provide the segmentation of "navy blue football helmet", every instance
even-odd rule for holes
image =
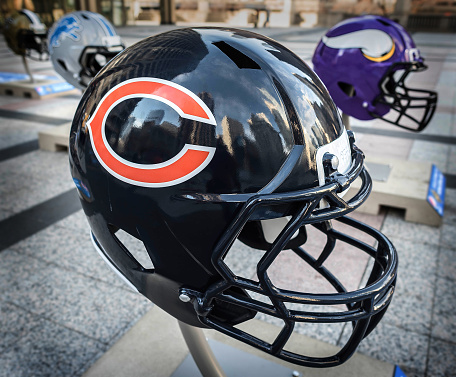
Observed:
[[[339,365],[351,356],[360,342],[376,325],[389,305],[396,281],[397,255],[390,241],[373,228],[345,216],[363,203],[371,191],[371,180],[363,165],[363,154],[355,145],[353,134],[345,130],[337,109],[320,80],[304,62],[277,42],[254,33],[232,29],[192,28],[172,31],[148,38],[126,49],[106,65],[89,85],[82,98],[72,125],[70,141],[70,158],[72,175],[78,184],[81,202],[91,228],[93,243],[104,258],[127,283],[177,319],[190,325],[215,329],[282,359],[305,366],[324,367]],[[335,323],[350,322],[353,330],[348,342],[335,356],[313,357],[287,347],[296,324]],[[284,251],[290,252],[328,281],[331,292],[308,292],[303,286],[291,291],[274,282],[269,271]],[[330,270],[326,260],[343,244],[348,245],[375,261],[364,288],[347,289]],[[259,315],[281,320],[283,325],[274,341],[261,339],[240,329],[238,325]],[[257,257],[253,276],[237,274],[228,261],[241,241]],[[147,259],[142,261],[124,239],[125,234],[134,238],[144,250]],[[318,254],[308,252],[316,231],[323,240]],[[372,238],[374,247],[348,234],[355,231]],[[357,177],[362,185],[352,194],[346,192]],[[278,220],[283,224],[271,232],[269,224]],[[325,307],[337,307],[336,311],[320,310]]]

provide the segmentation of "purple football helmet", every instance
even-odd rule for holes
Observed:
[[[326,86],[336,104],[344,113],[361,120],[368,120],[379,118],[389,123],[417,132],[423,130],[432,118],[437,102],[437,93],[433,91],[409,88],[404,81],[411,72],[419,72],[427,69],[424,60],[408,32],[400,25],[384,17],[370,15],[351,18],[336,25],[323,36],[314,53],[313,59],[314,69]]]

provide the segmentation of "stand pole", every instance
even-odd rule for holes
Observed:
[[[179,321],[178,322],[179,326],[188,348],[195,362],[203,377],[227,377],[217,361],[212,351],[202,330],[202,329],[191,326]]]
[[[31,72],[27,61],[25,56],[22,56],[22,60],[26,71],[30,78],[30,82],[33,83],[35,82],[34,78]]]
[[[342,120],[345,126],[346,131],[347,130],[351,130],[350,123],[349,115],[348,115],[344,113],[342,113]]]

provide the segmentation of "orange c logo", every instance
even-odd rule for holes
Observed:
[[[140,164],[131,162],[122,158],[110,147],[105,135],[105,123],[108,115],[115,106],[126,99],[135,98],[151,98],[165,103],[173,108],[181,117],[206,123],[216,125],[214,116],[202,100],[193,93],[182,86],[166,80],[151,78],[138,78],[125,81],[111,89],[102,99],[87,124],[91,138],[91,143],[97,159],[110,174],[125,182],[139,186],[148,187],[165,187],[179,184],[191,178],[203,170],[213,158],[215,151],[215,147],[201,146],[187,143],[176,156],[164,162],[155,164]]]

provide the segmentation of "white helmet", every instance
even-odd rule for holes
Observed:
[[[87,11],[77,11],[65,15],[54,24],[49,32],[48,41],[48,45],[49,51],[54,68],[67,82],[81,89],[85,89],[91,80],[106,63],[125,48],[119,36],[110,22],[100,14]]]

